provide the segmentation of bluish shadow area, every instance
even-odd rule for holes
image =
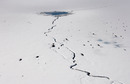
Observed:
[[[97,41],[102,42],[103,40],[102,39],[98,39]]]
[[[59,11],[53,11],[51,12],[41,12],[40,14],[48,15],[57,17],[66,16],[72,14],[71,12]]]
[[[118,44],[114,46],[117,48],[121,48],[121,46],[122,45]]]
[[[104,44],[111,44],[111,42],[104,42]]]

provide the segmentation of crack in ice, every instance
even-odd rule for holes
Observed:
[[[110,78],[106,76],[92,75],[90,72],[76,68],[73,67],[75,67],[79,64],[77,64],[75,59],[76,57],[76,53],[74,51],[67,47],[62,43],[58,42],[56,38],[54,37],[51,38],[53,39],[55,43],[57,43],[61,45],[61,47],[64,46],[64,48],[65,48],[73,54],[72,60],[74,61],[71,61],[75,64],[70,65],[70,69],[75,70],[81,72],[86,73],[86,75],[90,77],[94,77],[97,78],[95,77],[99,78],[103,78],[110,80],[110,84],[122,84],[124,84],[118,81],[115,81],[111,80],[110,79]],[[51,28],[49,28],[47,32],[44,32],[44,33],[47,37],[47,33],[50,33],[55,26],[56,28],[56,25],[52,26]],[[68,59],[65,59],[67,58],[63,55],[59,53],[55,50],[54,49],[52,50],[59,54],[63,57],[63,59],[67,60],[69,63]],[[52,22],[52,24],[55,24],[55,20],[56,22],[59,18],[60,17],[56,17]],[[82,83],[82,78],[80,78],[80,83]],[[55,45],[53,42],[52,47],[55,47]],[[82,56],[85,56],[83,55],[85,54],[81,53]],[[68,40],[67,37],[66,40]]]

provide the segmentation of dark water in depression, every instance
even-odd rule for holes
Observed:
[[[53,11],[51,12],[41,12],[40,14],[48,15],[53,16],[59,17],[64,16],[66,16],[72,14],[71,12],[59,11]]]

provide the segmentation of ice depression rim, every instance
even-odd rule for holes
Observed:
[[[61,11],[52,11],[48,12],[41,12],[39,13],[47,16],[51,16],[58,17],[67,16],[73,14],[71,10],[71,12]]]

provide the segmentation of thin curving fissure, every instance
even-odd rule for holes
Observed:
[[[71,49],[68,47],[66,47],[64,43],[58,42],[56,38],[52,36],[48,36],[50,37],[54,40],[54,43],[52,43],[52,48],[56,47],[55,43],[59,44],[60,45],[59,49],[63,47],[65,48],[72,53],[72,60],[71,58],[72,62],[70,62],[67,58],[66,60],[66,56],[63,55],[58,52],[57,50],[53,49],[53,51],[60,55],[60,57],[61,55],[63,59],[71,63],[72,63],[74,64],[70,65],[69,69],[70,67],[70,69],[84,73],[88,76],[91,77],[99,78],[103,78],[111,81],[111,83],[109,84],[124,84],[118,81],[114,81],[109,78],[111,77],[106,76],[94,75],[92,74],[88,71],[83,70],[81,69],[75,68],[78,64],[76,62],[76,56],[77,56],[75,52]],[[47,32],[44,32],[44,33],[47,37],[48,35],[48,33],[52,32],[52,30],[56,27],[55,23],[59,18],[60,17],[56,17],[52,22],[53,27],[52,25],[51,29],[50,27]],[[85,54],[81,53],[82,56],[85,56],[83,55]],[[82,82],[82,80],[80,79],[81,84]],[[65,39],[68,41],[69,41],[67,38]]]

